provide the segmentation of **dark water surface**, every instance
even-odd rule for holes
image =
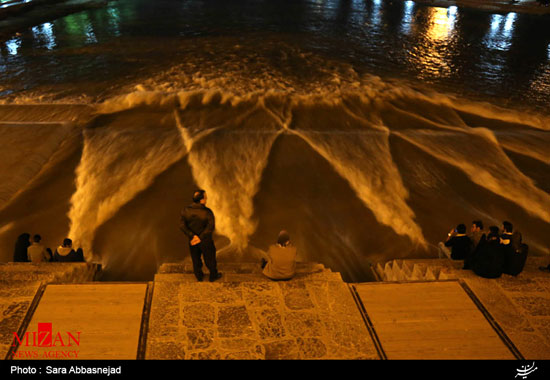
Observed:
[[[18,234],[41,232],[47,245],[54,247],[67,235],[84,248],[87,258],[102,262],[108,280],[150,280],[162,261],[180,260],[187,255],[187,243],[178,228],[180,211],[196,187],[205,189],[216,216],[216,242],[221,260],[250,260],[273,243],[280,229],[288,229],[302,260],[320,261],[353,282],[370,279],[370,263],[401,257],[435,257],[437,244],[456,223],[482,219],[488,227],[509,219],[521,230],[532,254],[550,255],[550,112],[550,18],[511,13],[501,14],[418,5],[411,1],[251,1],[118,0],[101,9],[81,12],[24,30],[0,41],[0,103],[0,176],[0,259],[8,261]],[[39,103],[43,108],[10,108],[9,104]]]
[[[230,1],[118,0],[101,9],[78,13],[22,31],[19,35],[6,38],[0,44],[0,94],[10,99],[22,94],[42,94],[106,96],[113,87],[151,75],[179,63],[189,61],[201,63],[201,59],[208,59],[211,65],[223,65],[231,54],[242,64],[252,68],[266,62],[254,62],[252,52],[275,66],[280,54],[287,54],[289,60],[300,58],[293,55],[313,53],[334,61],[348,64],[357,72],[427,84],[451,93],[486,99],[498,104],[534,106],[544,111],[550,99],[550,17],[514,13],[498,14],[464,9],[428,7],[409,1],[359,0],[308,1],[298,0],[265,1],[258,0]],[[286,67],[289,75],[301,75],[300,62],[296,62],[296,67]],[[236,44],[244,51],[232,51]],[[218,53],[223,59],[211,61]]]

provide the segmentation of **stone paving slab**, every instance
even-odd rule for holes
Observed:
[[[378,359],[377,353],[347,285],[341,281],[301,280],[292,280],[287,282],[201,282],[155,282],[147,340],[146,359]]]
[[[24,319],[41,284],[40,282],[33,282],[25,284],[8,284],[3,281],[0,285],[0,360],[5,358],[13,342],[14,336],[14,332],[18,332]]]

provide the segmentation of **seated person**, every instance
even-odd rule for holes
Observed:
[[[503,221],[503,232],[500,237],[500,241],[504,248],[504,252],[505,260],[503,272],[510,275],[515,276],[519,275],[523,269],[527,258],[528,250],[528,246],[522,243],[522,237],[520,231],[513,231],[513,225],[507,221]]]
[[[274,280],[287,280],[292,278],[295,273],[297,249],[291,244],[288,232],[284,231],[284,230],[279,233],[277,244],[271,245],[268,250],[267,255],[267,260],[263,259],[263,274],[267,277]]]
[[[505,257],[504,248],[500,241],[497,227],[496,232],[493,228],[488,235],[486,241],[480,242],[478,250],[476,254],[475,260],[472,264],[473,270],[477,275],[486,278],[497,278],[501,276],[503,272]]]
[[[72,247],[72,239],[65,238],[62,245],[57,248],[54,254],[54,261],[59,262],[85,262],[83,255],[83,252],[81,248],[75,251]]]
[[[463,260],[470,255],[471,247],[472,244],[470,238],[466,234],[466,226],[463,224],[459,224],[455,229],[451,230],[445,243],[444,244],[445,247],[450,247],[451,251],[450,258],[454,260]]]
[[[19,235],[15,244],[14,254],[13,258],[13,262],[29,262],[27,249],[31,245],[30,240],[30,234],[26,233],[22,233],[24,234]]]
[[[472,243],[471,249],[470,249],[469,253],[464,260],[464,265],[463,269],[472,269],[472,264],[475,258],[477,252],[478,246],[486,240],[486,236],[483,230],[483,224],[481,220],[472,221],[472,225],[470,233],[468,236]]]
[[[47,250],[40,242],[42,237],[38,234],[33,235],[33,241],[31,245],[27,249],[29,259],[34,263],[47,262],[51,261],[52,256],[51,251],[48,247]]]

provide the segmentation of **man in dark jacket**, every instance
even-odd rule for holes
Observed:
[[[471,241],[471,248],[468,255],[464,258],[464,265],[463,269],[472,269],[473,263],[479,247],[486,240],[486,236],[483,230],[483,224],[481,220],[476,220],[472,222],[471,232],[468,235]]]
[[[505,256],[504,248],[500,241],[498,233],[493,231],[487,236],[487,240],[481,242],[474,262],[473,263],[473,271],[479,276],[486,278],[497,278],[501,276],[504,268]]]
[[[212,283],[223,275],[217,271],[216,250],[212,237],[215,226],[215,220],[213,212],[206,206],[207,197],[205,190],[196,190],[193,196],[193,203],[182,210],[181,217],[180,229],[186,234],[190,241],[189,246],[191,259],[193,263],[194,273],[198,281],[202,281],[204,274],[202,270],[203,263],[201,257],[203,254],[205,263],[210,273],[209,279]]]
[[[451,259],[456,260],[463,260],[469,256],[472,244],[470,238],[466,234],[466,226],[463,224],[459,224],[455,229],[451,231],[448,235],[447,241],[444,243],[445,247],[451,247]]]

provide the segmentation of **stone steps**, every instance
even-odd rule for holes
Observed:
[[[393,282],[400,281],[427,281],[450,280],[475,277],[477,276],[470,270],[462,270],[463,261],[455,261],[446,259],[417,259],[403,260],[399,259],[393,260],[383,263],[378,263],[374,266],[374,270],[381,281],[389,281]],[[538,267],[547,265],[550,260],[546,257],[528,257],[526,264],[522,273],[525,276],[535,277],[534,278],[547,276],[547,273],[540,271]]]
[[[259,263],[255,262],[242,262],[238,263],[218,262],[218,270],[223,273],[246,274],[262,274],[262,269]],[[191,262],[186,261],[181,263],[166,263],[161,265],[157,273],[161,274],[184,273],[193,274],[193,267]],[[330,270],[325,268],[323,264],[317,263],[299,263],[296,264],[296,273],[314,273]]]
[[[215,282],[197,282],[194,276],[181,264],[164,264],[161,272],[155,276],[147,339],[145,359],[377,359],[378,355],[348,285],[343,282],[340,275],[315,264],[305,263],[298,265],[299,270],[295,277],[288,281],[272,281],[258,272],[258,263],[218,263],[223,277]],[[165,273],[176,271],[182,273]]]
[[[30,282],[37,281],[45,284],[62,283],[72,283],[93,281],[100,269],[100,265],[89,263],[42,263],[38,264],[26,263],[2,263],[0,266],[0,283],[7,283]]]
[[[454,272],[462,267],[462,262],[458,263],[447,259],[435,260],[402,260],[398,259],[389,261],[384,264],[378,263],[375,267],[375,272],[382,281],[431,281],[457,279],[458,277]]]
[[[274,282],[274,281],[259,273],[228,273],[221,270],[219,271],[223,273],[223,277],[215,282],[234,282],[238,283],[243,282]],[[341,274],[327,271],[326,272],[308,273],[297,273],[290,282],[296,280],[319,281],[342,281]],[[155,274],[154,282],[182,282],[186,283],[193,282],[197,282],[194,274],[186,273],[163,273],[159,274]],[[204,282],[208,282],[208,275],[205,275]]]

